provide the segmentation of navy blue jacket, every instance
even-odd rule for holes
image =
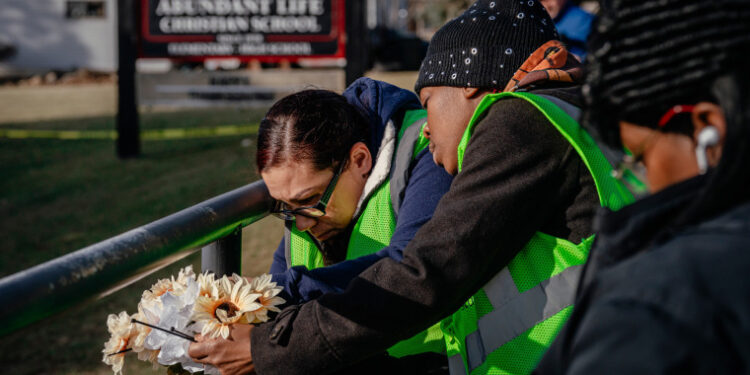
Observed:
[[[388,246],[373,254],[311,271],[301,265],[287,270],[283,238],[274,255],[274,259],[270,271],[273,281],[284,287],[283,297],[289,303],[296,304],[316,298],[325,293],[343,290],[355,276],[382,258],[392,258],[400,262],[403,250],[421,226],[431,218],[439,200],[449,189],[453,177],[433,163],[432,153],[424,149],[415,160],[399,211],[395,231]],[[419,109],[421,105],[415,94],[384,82],[376,81],[366,78],[360,78],[347,88],[343,94],[349,102],[361,109],[366,113],[371,125],[371,141],[368,147],[372,155],[377,155],[388,119],[393,119],[395,126],[401,126],[404,111],[408,109]]]

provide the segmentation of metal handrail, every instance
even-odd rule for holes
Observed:
[[[143,271],[154,264],[189,249],[195,249],[227,236],[267,215],[272,201],[265,185],[261,180],[213,198],[158,220],[79,250],[0,279],[0,335],[4,335],[79,303],[85,301]]]

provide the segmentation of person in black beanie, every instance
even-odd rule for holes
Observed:
[[[402,261],[382,259],[355,278],[343,292],[327,294],[311,302],[284,308],[275,321],[252,328],[240,325],[233,330],[234,347],[218,339],[191,356],[217,365],[225,375],[249,373],[252,365],[259,374],[367,373],[369,368],[349,367],[378,354],[394,343],[446,318],[442,323],[451,373],[529,373],[571,312],[575,284],[592,239],[591,220],[599,204],[618,209],[630,195],[610,176],[611,168],[595,144],[576,123],[580,66],[560,42],[546,10],[535,0],[479,1],[457,18],[448,22],[433,36],[415,87],[429,115],[425,129],[435,161],[455,176],[449,192],[440,201],[431,220],[422,227],[404,250]]]
[[[750,2],[730,0],[704,1],[695,0],[626,0],[605,2],[590,45],[584,93],[587,105],[585,121],[597,129],[603,140],[615,147],[627,146],[633,155],[623,160],[620,170],[627,170],[640,160],[645,167],[651,195],[617,212],[602,211],[596,220],[598,237],[582,279],[572,317],[535,372],[539,374],[737,374],[750,372],[750,284],[747,273],[750,268],[750,103],[750,78],[746,66],[746,52],[750,46]]]

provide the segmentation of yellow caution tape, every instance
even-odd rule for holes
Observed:
[[[258,124],[251,125],[229,125],[212,127],[190,128],[173,128],[144,130],[140,132],[142,140],[162,140],[215,137],[242,135],[256,133],[258,129]],[[113,140],[117,139],[117,132],[113,130],[47,130],[25,129],[6,129],[0,128],[0,138],[19,139],[34,139],[85,140]]]

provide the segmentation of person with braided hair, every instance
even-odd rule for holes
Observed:
[[[590,43],[587,78],[583,90],[587,106],[585,120],[610,146],[625,146],[633,153],[621,162],[620,171],[626,171],[639,161],[644,165],[651,194],[617,212],[602,211],[596,220],[597,238],[579,286],[574,313],[535,371],[539,374],[626,374],[641,373],[733,374],[750,372],[750,277],[750,171],[750,78],[745,59],[750,42],[750,1],[621,0],[605,2]]]

